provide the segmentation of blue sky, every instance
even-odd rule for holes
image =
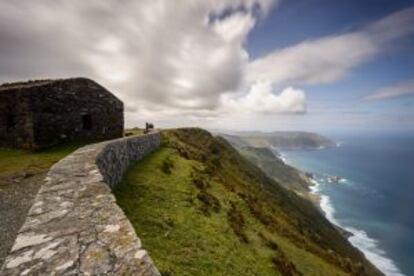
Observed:
[[[307,39],[335,34],[354,30],[375,20],[378,20],[387,15],[413,5],[413,1],[401,0],[389,1],[391,0],[365,0],[361,1],[355,0],[292,0],[288,1],[281,1],[276,8],[271,11],[267,18],[260,23],[249,35],[248,50],[252,57],[258,57],[271,51],[277,48],[281,48],[295,44]]]
[[[304,130],[324,132],[359,131],[414,131],[414,1],[378,0],[152,0],[128,1],[109,0],[95,1],[74,0],[68,1],[41,0],[0,1],[0,82],[45,78],[88,77],[105,86],[125,103],[126,127],[141,126],[147,121],[161,127],[198,126],[213,129],[242,130]]]
[[[371,60],[355,67],[343,78],[328,84],[302,86],[307,92],[307,100],[308,110],[307,114],[290,120],[294,128],[319,129],[323,131],[348,130],[362,131],[367,130],[377,131],[382,129],[390,131],[394,130],[403,131],[414,131],[414,94],[377,101],[365,101],[361,99],[379,89],[414,78],[414,38],[412,34],[398,39],[392,47],[377,55]],[[277,49],[282,49],[308,40],[355,31],[390,14],[413,6],[414,1],[398,1],[376,0],[360,1],[299,0],[295,1],[281,1],[277,8],[272,10],[268,17],[259,23],[257,27],[249,34],[247,46],[248,51],[252,58],[259,58]],[[314,120],[328,121],[320,117],[328,117],[332,120],[326,125],[318,125],[303,117],[310,117]],[[356,120],[353,124],[335,124],[335,120]],[[283,125],[286,129],[291,127]]]

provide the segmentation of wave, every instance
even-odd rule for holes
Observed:
[[[379,242],[376,240],[368,236],[368,235],[365,231],[351,227],[342,225],[339,222],[335,217],[335,212],[336,212],[329,196],[321,193],[320,190],[321,184],[312,178],[311,182],[315,184],[310,187],[312,193],[316,194],[320,196],[320,206],[324,213],[327,219],[332,223],[340,227],[353,234],[348,240],[350,241],[352,245],[356,247],[363,252],[367,259],[370,261],[380,270],[386,275],[399,276],[405,276],[399,269],[394,262],[386,256],[386,252],[379,247]]]
[[[276,147],[272,146],[270,146],[270,147],[272,151],[277,153],[277,155],[276,155],[284,164],[288,164],[288,160],[286,156],[283,152],[278,151],[278,149]]]
[[[342,178],[337,182],[342,183],[348,183],[348,180],[346,178]]]
[[[281,159],[284,164],[287,164],[288,161],[285,155],[281,154],[280,154],[279,158]]]
[[[312,185],[309,187],[311,192],[311,193],[316,194],[320,195],[319,194],[320,190],[319,191],[320,185],[321,184],[314,179],[312,178],[309,179],[310,181],[313,185]]]
[[[378,241],[374,239],[369,237],[365,231],[353,228],[354,227],[345,227],[345,229],[353,234],[349,239],[352,245],[358,248],[365,254],[366,258],[374,264],[386,275],[401,276],[405,276],[399,269],[394,262],[386,256],[386,252],[380,248],[379,249]]]

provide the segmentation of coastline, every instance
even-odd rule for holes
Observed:
[[[341,224],[335,217],[336,210],[335,209],[328,194],[324,194],[321,190],[322,181],[316,178],[313,171],[312,173],[305,171],[294,164],[287,158],[286,154],[280,152],[279,158],[286,164],[293,167],[306,177],[306,180],[309,185],[309,192],[306,194],[300,194],[311,201],[322,213],[337,229],[353,246],[361,251],[369,261],[370,261],[380,270],[386,275],[401,276],[406,275],[401,272],[392,259],[387,256],[385,251],[379,247],[379,242],[371,237],[363,230]],[[347,181],[346,179],[342,178],[334,184],[333,182],[329,181],[329,175],[328,180],[323,182],[329,185],[344,185]],[[336,147],[342,146],[342,143],[337,143]]]
[[[310,177],[308,177],[309,189],[309,197],[308,197],[311,201],[317,208],[334,226],[340,233],[343,237],[345,237],[347,240],[354,235],[351,231],[348,230],[344,227],[334,223],[332,221],[328,216],[328,214],[325,207],[325,211],[322,206],[329,205],[323,202],[325,199],[318,189],[318,185],[319,185],[317,181]]]

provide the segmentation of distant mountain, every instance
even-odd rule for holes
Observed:
[[[259,132],[242,132],[235,134],[219,134],[221,135],[235,145],[241,146],[264,147],[269,147],[274,149],[285,150],[308,149],[316,149],[336,146],[335,142],[325,137],[315,133],[294,131],[278,131],[269,133]]]

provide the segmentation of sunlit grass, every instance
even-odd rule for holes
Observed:
[[[250,176],[248,171],[242,171],[234,156],[217,158],[213,158],[214,152],[220,149],[211,149],[212,154],[204,156],[209,146],[203,135],[194,138],[187,145],[181,144],[168,132],[163,132],[164,145],[160,149],[131,168],[115,191],[117,201],[130,220],[143,243],[163,275],[319,275],[347,275],[344,271],[323,258],[309,251],[293,242],[283,234],[279,234],[277,229],[264,224],[251,210],[251,205],[242,197],[257,188],[255,182],[246,182]],[[270,213],[283,210],[282,206],[265,207],[275,203],[268,202],[266,198],[256,193],[259,199],[267,202],[258,212]],[[296,231],[292,226],[280,220],[289,230]],[[202,147],[198,150],[191,146],[191,142]],[[225,170],[226,175],[221,174]]]
[[[0,149],[0,176],[6,176],[20,173],[24,172],[27,174],[35,174],[40,173],[46,171],[55,163],[81,146],[83,144],[71,144],[67,145],[63,145],[54,147],[44,150],[32,152],[33,151],[28,151],[12,149]]]

